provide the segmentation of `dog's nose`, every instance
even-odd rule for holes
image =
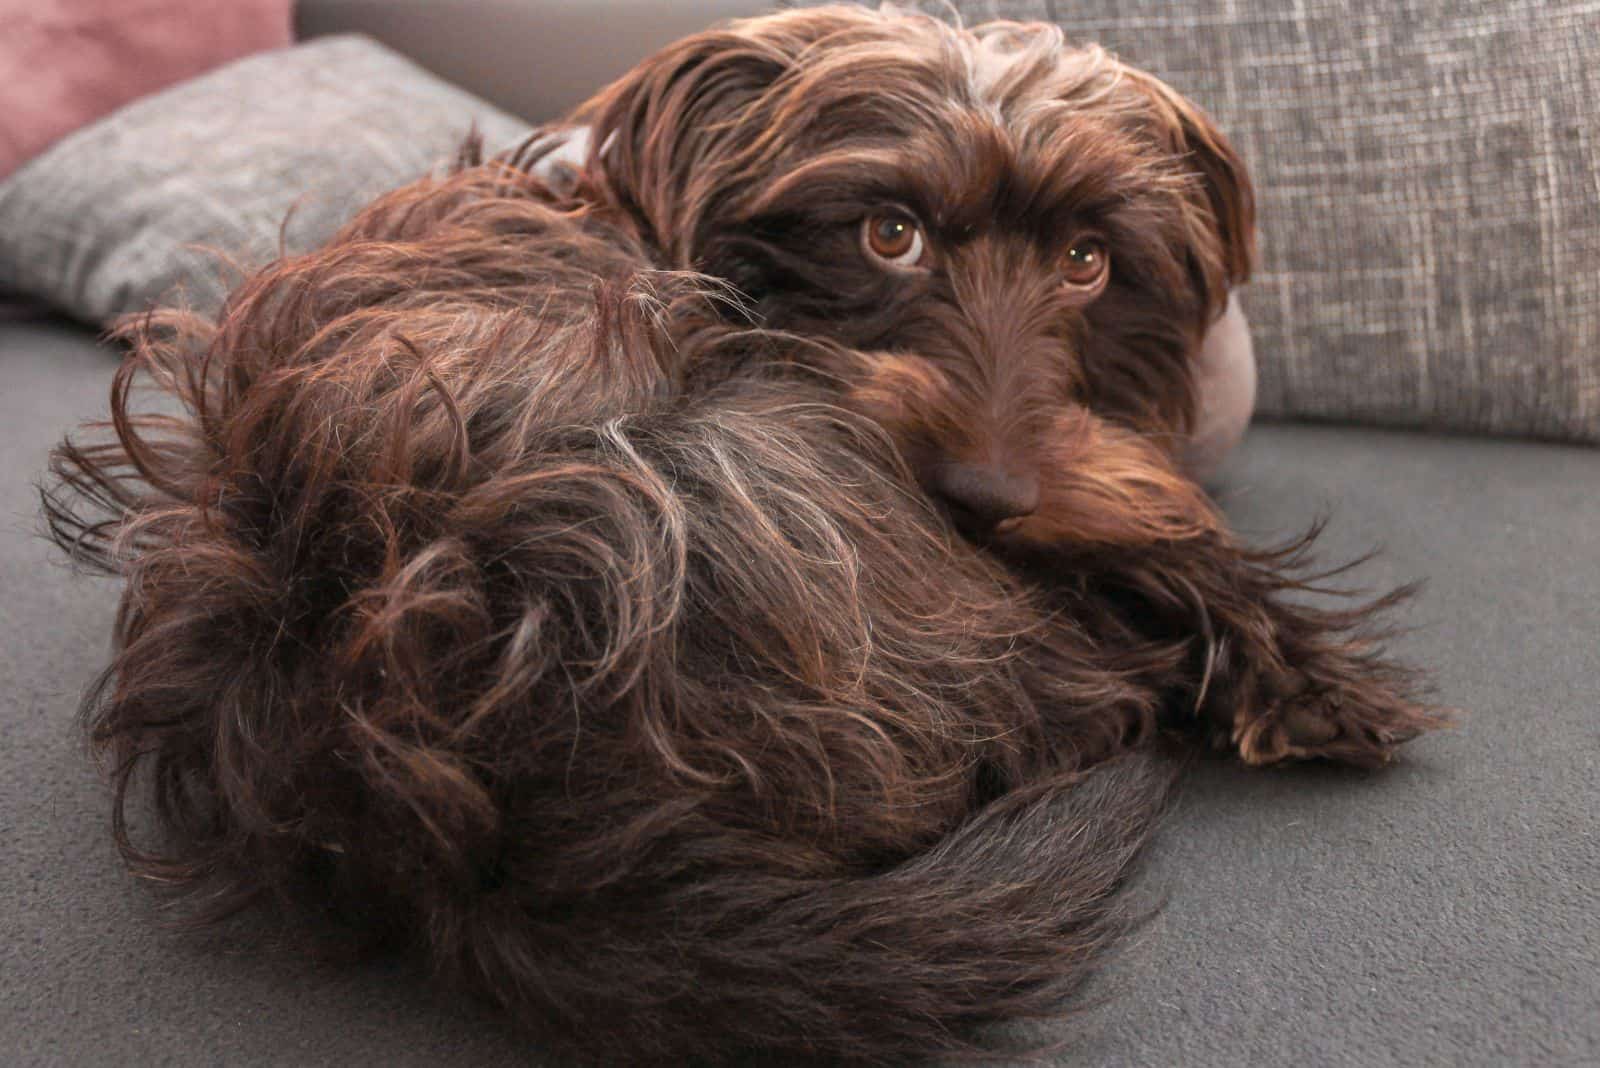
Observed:
[[[1031,475],[1018,475],[992,465],[955,462],[945,462],[934,471],[933,489],[948,507],[957,526],[969,535],[988,535],[1006,521],[1031,514],[1038,507],[1039,491],[1037,479]]]

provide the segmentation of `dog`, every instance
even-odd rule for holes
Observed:
[[[1144,909],[1124,891],[1172,789],[1175,747],[1229,749],[1250,765],[1316,756],[1372,766],[1443,717],[1379,648],[1377,615],[1402,594],[1342,608],[1306,604],[1310,538],[1270,552],[1241,546],[1173,458],[1195,411],[1187,360],[1251,262],[1251,188],[1236,155],[1203,114],[1152,78],[1044,27],[998,24],[967,31],[921,16],[830,7],[736,22],[667,48],[577,111],[594,136],[570,183],[541,179],[535,149],[479,160],[380,198],[320,251],[271,264],[234,291],[214,323],[170,309],[130,321],[106,438],[63,442],[43,502],[53,537],[77,559],[125,577],[114,658],[85,708],[115,781],[115,836],[134,870],[187,896],[198,922],[269,904],[322,951],[411,950],[453,982],[495,1001],[550,1049],[597,1061],[719,1060],[750,1053],[871,1061],[986,1050],[984,1024],[1054,1014]],[[128,813],[148,786],[161,841],[136,842]],[[174,397],[177,410],[140,410],[139,381]]]

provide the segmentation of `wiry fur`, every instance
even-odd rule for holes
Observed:
[[[1154,80],[1017,26],[966,34],[930,21],[844,9],[779,15],[703,35],[650,61],[583,111],[600,132],[573,196],[546,189],[518,159],[476,165],[382,198],[320,252],[271,265],[238,289],[214,324],[166,311],[126,325],[131,354],[112,393],[112,441],[62,445],[44,501],[54,537],[79,558],[126,576],[115,659],[89,706],[92,734],[114,768],[118,840],[135,869],[186,893],[204,920],[268,899],[334,941],[413,949],[561,1050],[598,1059],[714,1059],[748,1050],[874,1060],[973,1048],[978,1024],[1055,1012],[1136,912],[1118,895],[1166,797],[1171,775],[1149,744],[1160,734],[1235,747],[1250,762],[1316,754],[1372,764],[1433,719],[1364,635],[1368,614],[1289,602],[1298,556],[1242,549],[1169,455],[1193,408],[1183,359],[1248,259],[1248,184],[1219,134]],[[867,275],[817,213],[861,209],[896,142],[926,151],[924,212],[952,228],[941,271],[915,280]],[[1012,537],[961,539],[922,488],[938,456],[1000,446],[1041,478],[1040,506]],[[1096,211],[1121,269],[1101,302],[1073,307],[1048,282],[1052,217]],[[124,815],[148,780],[163,838],[134,843]],[[140,414],[132,387],[143,378],[179,401],[178,412]]]

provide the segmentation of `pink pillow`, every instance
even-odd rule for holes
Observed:
[[[246,54],[288,45],[291,38],[291,0],[32,0],[9,6],[0,35],[0,85],[5,86],[5,106],[0,111],[0,179],[59,138],[141,96],[199,74]]]

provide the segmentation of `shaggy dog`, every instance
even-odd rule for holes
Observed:
[[[1372,765],[1437,719],[1371,643],[1371,610],[1308,606],[1302,542],[1274,554],[1242,548],[1171,456],[1195,413],[1186,360],[1250,263],[1251,199],[1239,161],[1202,114],[1151,78],[1035,25],[956,30],[931,19],[835,8],[739,22],[668,48],[582,108],[593,151],[561,189],[533,175],[534,152],[462,168],[380,199],[320,252],[272,264],[235,291],[215,323],[163,312],[125,327],[132,352],[113,389],[112,440],[62,445],[45,503],[55,537],[79,558],[126,576],[115,658],[89,708],[93,736],[115,769],[117,837],[135,869],[189,895],[201,920],[272,902],[324,947],[408,947],[564,1052],[597,1059],[714,1059],[747,1051],[873,1060],[979,1048],[978,1024],[1053,1013],[1137,912],[1119,895],[1172,780],[1157,738],[1229,748],[1251,764],[1313,755]],[[161,834],[157,846],[135,844],[129,804],[147,781]],[[147,378],[180,406],[141,413],[132,387]]]

